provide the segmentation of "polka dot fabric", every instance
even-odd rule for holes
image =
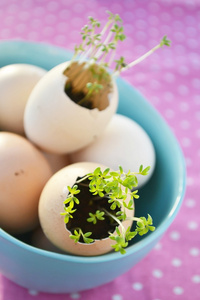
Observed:
[[[77,293],[61,295],[47,294],[21,288],[0,275],[0,300],[68,300],[72,299],[91,300],[95,299],[114,300],[127,300],[131,299],[148,300],[166,300],[189,299],[196,300],[200,299],[200,220],[199,216],[200,210],[200,113],[200,0],[101,0],[51,0],[0,0],[0,39],[21,39],[49,43],[72,50],[75,44],[80,41],[80,29],[87,21],[87,17],[91,15],[103,22],[105,18],[105,11],[109,10],[120,15],[124,21],[124,26],[127,37],[126,41],[120,45],[118,55],[125,56],[127,61],[131,61],[152,47],[156,45],[162,36],[167,35],[172,41],[172,46],[158,51],[146,60],[123,74],[123,78],[139,89],[152,105],[160,112],[175,134],[183,150],[185,156],[187,169],[187,191],[180,212],[165,235],[148,256],[125,274],[119,277],[110,283],[94,289]]]

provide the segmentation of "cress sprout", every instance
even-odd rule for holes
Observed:
[[[101,31],[100,29],[101,25],[100,22],[92,17],[89,17],[89,22],[81,29],[82,42],[74,47],[74,55],[68,67],[63,73],[68,77],[65,88],[65,92],[78,104],[89,108],[88,99],[96,98],[99,102],[98,96],[101,99],[109,94],[111,90],[111,78],[118,76],[123,72],[131,68],[146,58],[158,49],[164,46],[170,46],[170,40],[165,36],[161,39],[160,43],[152,49],[137,59],[129,63],[126,62],[124,57],[116,58],[116,52],[118,44],[126,39],[126,37],[124,33],[123,22],[119,15],[107,11],[108,17],[107,22]],[[114,63],[114,67],[112,73],[110,70]]]
[[[106,217],[109,218],[110,222],[115,224],[113,232],[107,232],[107,237],[116,242],[112,246],[115,251],[120,251],[121,254],[124,254],[129,241],[133,239],[138,234],[142,236],[149,231],[154,231],[155,229],[152,219],[149,214],[147,218],[143,217],[127,217],[126,210],[134,210],[134,199],[139,199],[138,190],[135,190],[138,184],[137,175],[147,175],[150,167],[145,168],[141,165],[138,172],[133,172],[129,171],[125,173],[121,165],[117,171],[112,171],[108,168],[102,171],[100,167],[96,168],[93,173],[89,173],[82,177],[77,179],[73,187],[68,186],[69,193],[64,203],[64,212],[60,212],[64,217],[64,221],[66,226],[74,216],[75,211],[77,210],[81,200],[78,198],[82,188],[87,187],[92,197],[85,199],[84,205],[92,209],[93,204],[98,202],[99,204],[98,209],[92,212],[89,211],[88,216],[85,221],[92,224],[93,229],[100,222],[104,221]],[[72,228],[70,237],[76,242],[90,243],[94,242],[93,234],[92,230],[85,232],[80,226],[75,228]],[[136,222],[136,227],[132,232],[130,227],[126,230],[122,222],[126,220],[131,220]],[[104,199],[108,205],[106,209],[106,205],[100,202]]]

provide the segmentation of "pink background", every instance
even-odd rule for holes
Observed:
[[[0,275],[0,300],[67,300],[74,299],[91,300],[95,299],[124,300],[134,299],[145,300],[163,300],[188,299],[195,300],[200,299],[200,220],[199,216],[200,210],[199,196],[200,192],[200,0],[194,0],[109,0],[51,0],[0,0],[0,39],[21,39],[35,41],[46,42],[72,50],[75,44],[80,41],[80,28],[87,23],[87,17],[91,15],[101,21],[105,21],[105,11],[109,10],[120,15],[124,21],[124,26],[127,39],[120,47],[119,55],[125,56],[128,62],[133,60],[158,43],[161,37],[166,34],[172,39],[172,47],[160,50],[144,62],[121,76],[142,92],[149,101],[162,115],[174,132],[181,146],[185,156],[187,168],[187,190],[181,209],[177,217],[162,239],[156,246],[149,255],[128,272],[110,283],[95,289],[74,294],[54,295],[27,290],[16,285]]]

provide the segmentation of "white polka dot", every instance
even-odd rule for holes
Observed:
[[[174,294],[178,295],[182,295],[184,291],[185,290],[181,287],[177,286],[176,288],[175,286],[173,290]]]
[[[165,111],[165,115],[167,118],[171,118],[170,119],[174,117],[175,113],[172,109],[168,109]]]
[[[30,290],[32,289],[28,290],[28,293],[32,296],[37,296],[39,294],[38,291],[34,290]]]
[[[159,242],[155,245],[154,249],[157,250],[161,250],[162,248],[162,244]]]
[[[191,230],[196,230],[198,227],[198,223],[194,221],[190,221],[189,223],[188,221],[188,228]]]
[[[181,32],[174,32],[174,39],[178,42],[183,42],[185,39],[185,35]]]
[[[30,31],[28,34],[28,38],[31,40],[36,40],[38,37],[38,32],[34,31]]]
[[[27,26],[23,23],[18,23],[18,25],[16,25],[15,29],[18,33],[22,33],[27,30],[26,29]]]
[[[54,12],[58,7],[58,3],[55,1],[50,1],[49,3],[48,1],[47,7],[49,11],[53,11]]]
[[[165,100],[170,102],[174,100],[174,94],[170,92],[165,92],[164,94],[164,98]]]
[[[134,78],[135,78],[136,81],[140,83],[145,81],[147,77],[145,73],[139,72],[137,72]]]
[[[194,257],[199,256],[200,252],[200,250],[197,248],[191,248],[190,251],[190,255],[192,256],[196,256]]]
[[[151,2],[153,3],[150,2],[148,6],[149,10],[150,11],[154,13],[158,13],[160,9],[160,7],[157,3]]]
[[[179,94],[183,96],[188,95],[189,91],[188,87],[184,85],[180,85],[179,87],[178,85],[178,90]]]
[[[200,105],[200,95],[195,95],[193,99],[194,99],[195,104]]]
[[[36,7],[35,7],[33,11],[34,15],[39,17],[40,16],[45,15],[45,11],[44,7],[40,6]]]
[[[136,32],[135,37],[136,37],[138,41],[145,41],[146,39],[146,33],[144,31],[140,31],[140,30]]]
[[[17,12],[18,8],[18,5],[14,4],[12,4],[8,6],[8,11],[9,13],[13,13]]]
[[[178,70],[180,74],[186,76],[184,75],[188,75],[190,71],[188,67],[183,65],[181,65],[178,69]]]
[[[192,81],[192,84],[194,88],[199,89],[200,89],[200,79],[196,78],[195,77]]]
[[[46,38],[47,37],[52,36],[54,32],[54,28],[49,26],[44,28],[43,29],[42,31]]]
[[[177,20],[174,20],[176,21],[172,21],[174,22],[172,23],[174,28],[176,29],[174,30],[177,30],[182,31],[183,29],[183,22],[181,22]]]
[[[195,283],[199,284],[200,282],[200,275],[195,275],[192,277],[192,281]]]
[[[193,49],[198,48],[198,40],[194,39],[188,39],[187,41],[187,45],[191,48]]]
[[[177,17],[181,17],[183,14],[184,13],[182,8],[180,7],[174,7],[172,10],[173,14]]]
[[[197,111],[195,114],[195,116],[198,121],[200,121],[200,111]]]
[[[187,176],[186,181],[187,186],[192,186],[194,183],[194,181],[193,177],[191,177]]]
[[[21,13],[20,11],[19,18],[19,19],[23,21],[27,21],[30,17],[29,13],[26,11],[22,11]]]
[[[175,267],[180,267],[182,265],[182,261],[180,259],[176,258],[174,258],[171,263],[173,263],[171,264]]]
[[[0,34],[2,38],[9,38],[11,33],[10,29],[9,28],[5,28],[1,30]]]
[[[160,87],[160,82],[157,80],[154,79],[150,81],[150,88],[155,89],[159,89]]]
[[[190,208],[191,208],[195,207],[196,203],[194,199],[190,199],[186,200],[186,201],[185,205]]]
[[[60,44],[64,44],[66,40],[66,37],[64,35],[60,34],[61,35],[57,35],[54,40],[55,40],[56,43]]]
[[[196,135],[199,139],[200,137],[200,130],[199,128],[196,132]]]
[[[172,231],[170,234],[170,238],[175,241],[180,239],[180,233],[176,231]]]
[[[173,73],[167,72],[164,74],[164,77],[165,81],[169,82],[170,83],[176,82],[175,81],[175,75]]]
[[[152,273],[155,278],[162,278],[163,276],[163,272],[161,270],[157,269],[155,269],[155,271],[154,269]]]
[[[180,106],[180,110],[184,112],[188,111],[189,107],[188,103],[186,102],[181,102],[179,106]]]
[[[123,300],[123,297],[121,295],[117,294],[112,296],[112,300]]]
[[[188,36],[195,37],[197,33],[197,29],[195,27],[191,27],[189,25],[186,29],[186,33]]]
[[[70,298],[75,299],[79,299],[80,298],[80,294],[78,293],[71,293],[70,296]]]
[[[135,13],[137,17],[141,18],[145,18],[147,14],[147,11],[145,9],[141,8],[136,8]]]
[[[77,13],[82,13],[84,10],[84,5],[80,3],[74,3],[72,7],[73,11]]]
[[[54,24],[56,21],[56,16],[52,14],[48,14],[45,18],[46,23],[49,24]]]
[[[182,146],[186,148],[190,146],[191,144],[191,140],[189,138],[185,137],[181,140],[181,142]]]
[[[143,289],[143,284],[139,282],[135,282],[132,287],[133,287],[134,290],[139,291]]]
[[[180,127],[185,130],[189,128],[190,126],[190,122],[187,120],[182,120],[180,123]]]
[[[157,105],[160,101],[159,97],[155,96],[154,95],[151,99],[152,103],[155,105]]]
[[[191,158],[190,157],[186,157],[185,160],[187,168],[188,167],[192,166],[193,164],[193,162]]]

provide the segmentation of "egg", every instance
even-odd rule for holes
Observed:
[[[138,177],[138,188],[143,186],[149,180],[153,173],[155,166],[156,158],[154,146],[149,136],[141,126],[131,119],[125,116],[119,114],[115,114],[102,135],[94,142],[85,148],[70,154],[69,159],[71,163],[86,161],[98,162],[98,163],[106,165],[115,170],[121,165],[125,172],[132,171],[137,173],[141,164],[144,167],[150,166],[151,167],[148,175],[144,176],[140,175]]]
[[[5,131],[9,131],[23,135],[24,133],[23,119],[25,106],[29,96],[33,88],[39,80],[43,77],[46,72],[45,70],[39,67],[33,65],[27,64],[13,64],[2,67],[0,70],[0,128]]]
[[[40,194],[47,180],[51,177],[53,173],[46,159],[39,150],[23,137],[14,133],[4,132],[0,132],[0,208],[0,227],[11,234],[20,234],[25,233],[35,228],[38,224],[38,205]]]
[[[93,141],[101,134],[116,111],[118,103],[118,93],[116,85],[114,81],[112,81],[112,91],[109,95],[109,102],[106,108],[100,110],[97,108],[90,109],[77,104],[65,93],[65,85],[67,80],[67,76],[63,74],[69,65],[69,62],[65,62],[50,70],[38,83],[33,90],[29,98],[25,109],[24,118],[24,124],[26,136],[39,147],[45,151],[48,152],[60,154],[66,154],[82,148]]]
[[[77,255],[90,256],[100,255],[111,251],[113,242],[110,238],[95,239],[93,243],[89,244],[77,242],[76,244],[70,237],[71,232],[65,225],[64,218],[61,214],[64,210],[64,201],[67,197],[68,193],[68,186],[72,187],[75,183],[78,177],[82,177],[87,174],[94,171],[98,167],[100,167],[102,171],[106,169],[106,166],[100,164],[87,162],[72,164],[62,169],[52,176],[46,184],[41,194],[39,204],[39,218],[42,229],[47,238],[58,248],[66,252]],[[132,224],[132,220],[127,220],[122,222],[126,230]],[[129,218],[133,217],[133,210],[129,210],[125,208],[126,213]],[[80,202],[85,200],[85,207],[87,204],[89,199],[79,198]],[[128,195],[127,201],[130,201],[130,195]],[[82,213],[80,210],[80,216]]]

